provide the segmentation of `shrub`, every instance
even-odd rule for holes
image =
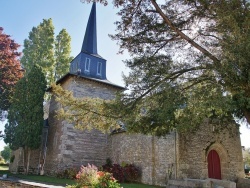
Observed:
[[[15,155],[12,155],[10,159],[10,163],[13,163],[15,158]]]
[[[84,166],[81,167],[81,169],[76,176],[77,180],[77,185],[67,186],[67,188],[120,188],[120,185],[114,177],[110,173],[101,171],[98,171],[97,167],[96,167],[93,165],[88,164],[86,167]]]
[[[136,182],[134,181],[138,180],[139,176],[140,176],[140,172],[139,170],[135,165],[131,164],[127,164],[123,167],[124,171],[125,181],[128,182]]]
[[[127,182],[134,182],[139,178],[140,174],[140,173],[139,169],[132,164],[127,164],[124,162],[122,162],[122,165],[116,164],[108,163],[102,166],[102,170],[106,172],[112,173],[115,179],[116,179],[121,183],[126,181]]]
[[[121,187],[119,183],[117,183],[117,181],[110,173],[106,172],[99,171],[99,183],[94,187],[97,188],[119,188]]]
[[[88,164],[86,167],[84,166],[81,167],[81,169],[76,176],[77,180],[77,182],[81,185],[85,186],[89,186],[97,184],[98,180],[98,178],[97,174],[98,170],[96,166]]]
[[[57,178],[70,179],[76,179],[76,174],[77,176],[78,170],[75,168],[70,168],[68,169],[67,169],[57,172],[56,175]]]
[[[118,164],[114,164],[110,166],[110,165],[107,164],[102,166],[103,170],[103,171],[107,172],[112,173],[112,174],[116,180],[121,183],[124,182],[125,178],[124,180],[124,172],[122,167]]]

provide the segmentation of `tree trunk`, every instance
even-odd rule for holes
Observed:
[[[23,167],[24,173],[25,175],[27,171],[26,168],[26,149],[27,148],[23,147]]]
[[[26,146],[24,147],[23,162],[24,174],[28,174],[29,170],[29,165],[31,150]]]
[[[26,166],[27,170],[27,175],[29,171],[29,167],[30,157],[31,151],[28,147],[27,150],[28,150],[27,163],[27,168]]]

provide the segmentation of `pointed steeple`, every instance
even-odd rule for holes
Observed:
[[[97,79],[100,80],[106,80],[106,60],[100,56],[97,52],[97,35],[96,14],[96,3],[94,2],[92,6],[92,7],[87,25],[81,51],[71,62],[70,69],[70,73],[79,75],[79,76]]]
[[[97,37],[96,20],[96,3],[94,2],[92,6],[91,12],[89,18],[83,42],[81,51],[84,52],[91,54],[97,54]]]

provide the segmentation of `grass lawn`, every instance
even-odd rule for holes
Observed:
[[[8,166],[4,166],[0,165],[0,171],[8,171],[9,169],[9,167]]]
[[[24,179],[32,181],[41,182],[45,182],[50,184],[65,185],[71,185],[75,183],[75,180],[63,179],[52,177],[47,176],[31,175],[13,174],[11,174],[8,170],[8,168],[3,168],[5,167],[0,166],[0,176],[4,175],[2,174],[7,174],[10,176],[17,177],[21,179]],[[141,184],[127,183],[123,183],[121,184],[123,188],[161,188],[158,186],[153,186]]]
[[[75,183],[75,181],[74,180],[64,179],[57,178],[53,177],[44,176],[34,175],[24,175],[18,174],[13,176],[23,179],[32,180],[30,181],[45,182],[53,184],[66,185],[71,185]],[[141,184],[123,183],[121,184],[123,188],[161,188],[158,186],[153,186]]]

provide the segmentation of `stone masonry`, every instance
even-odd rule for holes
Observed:
[[[71,167],[78,167],[81,165],[87,165],[89,162],[98,166],[104,164],[107,158],[108,146],[107,144],[108,140],[108,135],[104,134],[99,131],[95,130],[91,131],[82,131],[74,129],[73,125],[69,124],[65,121],[58,120],[55,116],[56,112],[59,107],[54,98],[52,98],[51,101],[49,113],[49,133],[47,147],[47,151],[45,167],[45,172],[52,173],[57,171],[63,169]],[[61,82],[62,88],[73,91],[74,97],[98,97],[104,99],[113,99],[117,90],[117,88],[104,83],[100,83],[93,80],[86,79],[81,77],[74,76],[70,76],[70,78],[66,79]]]
[[[234,122],[230,125],[223,125],[217,124],[216,127],[210,124],[208,120],[194,133],[178,134],[178,152],[177,167],[178,171],[177,178],[183,178],[204,179],[208,178],[208,167],[207,158],[208,152],[212,150],[216,150],[219,155],[221,164],[221,171],[222,179],[234,181],[241,177],[244,177],[242,156],[240,138],[238,126]],[[222,128],[222,126],[228,127],[217,131],[216,129]]]
[[[60,106],[52,96],[49,111],[49,124],[46,154],[44,168],[46,174],[53,174],[61,170],[74,167],[78,168],[82,165],[92,164],[99,166],[104,165],[108,157],[115,163],[131,163],[139,167],[142,173],[141,183],[165,186],[169,179],[183,179],[187,178],[196,179],[208,179],[208,167],[207,156],[210,150],[216,150],[219,155],[221,162],[221,171],[222,179],[226,180],[235,181],[239,178],[242,178],[244,174],[241,147],[238,127],[233,123],[230,125],[225,125],[230,129],[223,129],[217,132],[214,126],[207,121],[195,132],[182,134],[175,132],[170,133],[164,137],[156,137],[147,135],[135,134],[131,134],[124,132],[109,134],[104,134],[96,130],[90,131],[82,131],[74,129],[74,126],[63,120],[58,120],[55,115]],[[122,89],[113,85],[69,74],[66,78],[62,79],[60,83],[64,89],[71,90],[75,97],[98,97],[104,99],[114,99],[115,93]],[[33,153],[35,157],[31,156],[31,165],[34,169],[38,167],[39,163],[43,160],[38,152]],[[21,155],[19,149],[14,153],[16,157],[12,166],[13,171],[17,170],[16,166],[21,166]],[[218,122],[216,128],[220,127]]]

